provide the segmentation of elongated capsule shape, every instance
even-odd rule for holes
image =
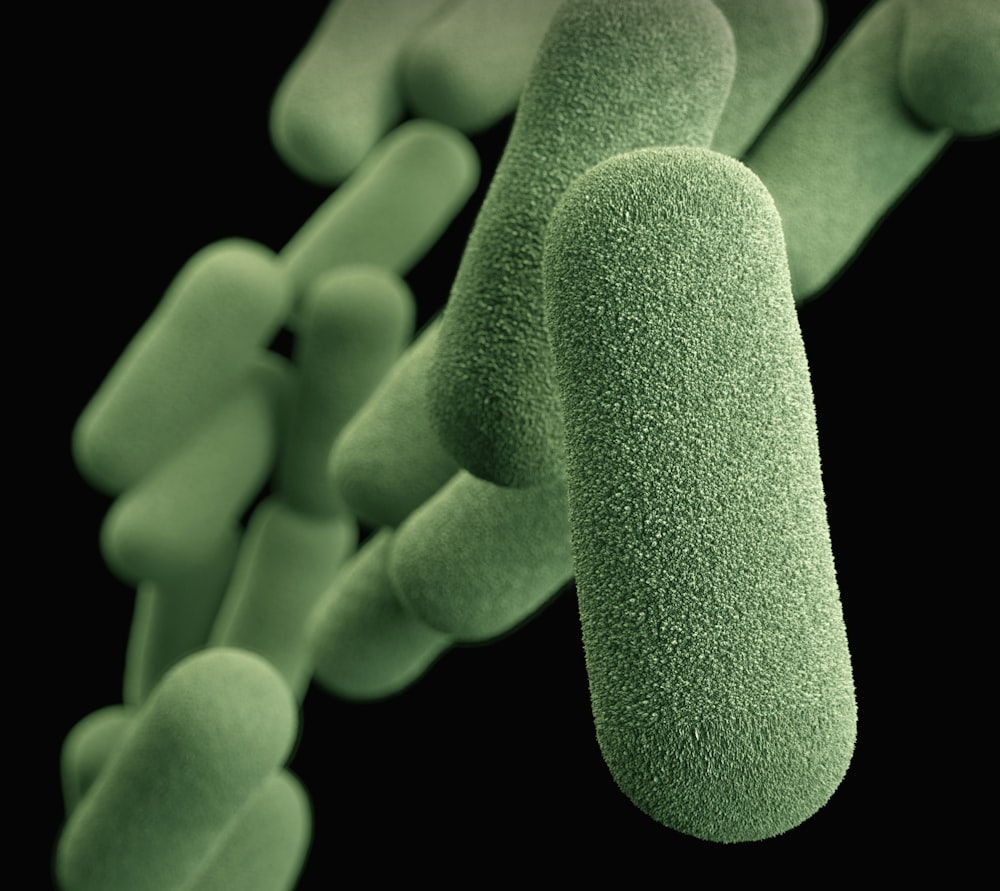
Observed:
[[[234,393],[185,446],[141,482],[121,495],[113,504],[101,527],[101,548],[108,565],[125,581],[168,579],[179,567],[199,564],[220,546],[270,475],[276,458],[282,403],[286,403],[290,376],[287,360],[277,354],[259,351],[259,362]]]
[[[571,579],[573,571],[564,479],[560,477],[532,487],[519,488],[501,487],[462,471],[404,521],[396,531],[389,556],[389,576],[404,606],[430,626],[460,641],[483,641],[512,630],[552,597]]]
[[[457,472],[459,466],[440,443],[430,421],[427,376],[440,327],[440,317],[431,321],[399,359],[372,396],[348,424],[334,443],[329,464],[330,477],[349,506],[362,520],[374,526],[396,526],[429,498]]]
[[[714,0],[732,29],[736,48],[736,67],[731,90],[710,147],[722,153],[740,157],[753,142],[811,62],[823,38],[824,10],[819,0]]]
[[[728,842],[760,840],[783,833],[810,817],[830,798],[848,769],[855,742],[856,714],[852,672],[826,517],[813,402],[805,353],[793,304],[779,216],[761,181],[737,161],[709,150],[678,147],[627,153],[594,168],[572,185],[554,213],[545,245],[546,308],[565,412],[569,511],[581,622],[598,743],[618,786],[641,810],[668,827],[706,840]]]
[[[141,705],[168,669],[185,657],[206,646],[211,629],[230,582],[240,544],[241,530],[235,522],[219,536],[212,536],[208,547],[190,560],[159,560],[156,580],[139,580],[126,651],[123,678],[123,702],[128,705]]]
[[[169,456],[220,406],[254,363],[261,349],[273,338],[290,310],[293,293],[288,275],[271,251],[253,242],[233,238],[212,244],[194,255],[176,276],[157,308],[125,350],[82,413],[73,431],[73,454],[79,470],[91,485],[112,496],[133,485]]]
[[[915,115],[932,127],[948,128],[963,136],[984,136],[1000,131],[1000,4],[993,0],[905,0],[903,12],[903,35],[899,69],[899,85],[905,102]]]
[[[292,891],[304,863],[312,831],[312,810],[306,791],[297,778],[289,770],[279,770],[268,777],[250,798],[237,816],[188,891]]]
[[[502,4],[491,0],[460,0],[424,24],[406,44],[402,53],[400,70],[407,102],[415,114],[443,122],[469,134],[483,131],[514,111],[545,32],[562,0],[506,0]]]
[[[72,813],[97,779],[112,754],[125,737],[132,724],[134,709],[121,705],[112,705],[97,710],[87,715],[74,726],[64,740],[60,755],[60,766],[64,803],[67,816]]]
[[[320,600],[309,623],[310,633],[309,649],[315,668],[315,680],[327,691],[347,699],[366,700],[383,698],[399,692],[416,681],[451,644],[451,638],[431,628],[404,608],[389,578],[388,569],[389,552],[393,531],[385,528],[367,540],[345,567]]]
[[[334,269],[320,277],[307,292],[292,356],[297,371],[288,430],[279,457],[275,487],[287,503],[297,509],[316,516],[336,516],[346,509],[328,473],[329,456],[333,441],[357,410],[364,404],[413,336],[416,309],[412,291],[397,274],[379,267],[351,265]]]
[[[798,303],[823,291],[858,252],[875,227],[948,145],[952,135],[946,129],[929,129],[915,118],[900,94],[899,69],[902,42],[903,0],[879,0],[866,11],[800,92],[772,122],[745,157],[746,164],[759,176],[772,196],[783,221],[793,292]]]
[[[443,444],[467,471],[501,485],[525,486],[560,475],[562,462],[562,421],[544,318],[541,284],[542,239],[549,216],[561,193],[587,168],[620,151],[656,144],[709,144],[732,81],[735,54],[731,30],[719,10],[706,0],[567,0],[556,14],[542,44],[520,102],[512,132],[465,249],[449,300],[430,377],[432,419]]]
[[[218,648],[193,655],[170,670],[135,718],[134,726],[87,795],[68,820],[58,844],[55,865],[60,891],[173,891],[194,878],[233,819],[259,787],[287,758],[297,733],[297,711],[293,697],[281,677],[260,657],[234,649]]]
[[[315,604],[334,581],[343,563],[356,547],[358,533],[355,519],[346,511],[338,516],[317,517],[305,514],[288,505],[279,497],[271,496],[257,506],[252,515],[242,542],[234,574],[210,637],[212,645],[238,647],[258,653],[269,661],[283,676],[298,697],[304,696],[311,670],[306,647],[308,621]]]
[[[468,200],[479,181],[479,158],[471,142],[456,129],[428,120],[413,120],[402,124],[381,140],[347,181],[329,196],[281,250],[280,256],[291,275],[299,298],[321,274],[344,264],[371,264],[405,275],[436,241]]]
[[[273,145],[288,166],[302,177],[322,185],[333,185],[345,179],[362,161],[378,140],[403,117],[404,105],[398,74],[399,59],[404,43],[420,25],[443,8],[448,0],[333,0],[307,44],[285,74],[272,103],[270,126]]]

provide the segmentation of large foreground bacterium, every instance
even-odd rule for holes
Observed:
[[[565,413],[569,509],[579,604],[598,742],[619,786],[641,809],[671,828],[715,842],[755,841],[784,832],[806,819],[827,801],[846,771],[855,745],[855,712],[852,675],[827,526],[809,375],[789,284],[780,220],[764,187],[741,163],[705,149],[650,149],[611,159],[578,179],[557,205],[546,239],[544,270],[546,309]]]

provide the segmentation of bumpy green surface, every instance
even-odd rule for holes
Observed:
[[[951,140],[949,131],[929,129],[917,121],[901,96],[898,75],[902,40],[903,0],[880,0],[867,11],[788,107],[771,124],[744,159],[770,191],[783,221],[793,292],[798,303],[822,291],[851,260],[884,215],[922,175]]]
[[[292,358],[297,371],[287,432],[279,457],[275,488],[289,504],[304,512],[319,516],[335,516],[344,512],[344,504],[328,472],[330,450],[334,440],[351,417],[367,400],[413,335],[416,310],[413,293],[397,274],[381,267],[348,265],[323,274],[306,292]]]
[[[315,679],[322,687],[339,696],[358,700],[377,699],[397,693],[418,679],[451,643],[451,638],[431,628],[404,608],[389,578],[388,561],[393,530],[382,530],[366,541],[321,599],[310,622],[310,649],[315,665]]]
[[[1000,4],[994,0],[907,0],[904,4],[903,41],[899,70],[900,86],[904,99],[912,111],[930,126],[949,128],[964,136],[981,136],[1000,131]]]
[[[306,179],[322,184],[335,184],[346,178],[361,162],[375,143],[403,116],[403,99],[397,71],[402,47],[415,29],[445,6],[447,0],[333,0],[307,44],[285,74],[273,101],[270,121],[271,137],[277,151],[291,168]]]
[[[56,856],[56,874],[62,891],[174,891],[194,876],[231,821],[261,784],[288,756],[297,731],[297,712],[293,697],[280,676],[258,656],[219,647],[187,658],[168,673],[135,718],[133,727],[79,807],[72,814],[59,841]]]
[[[468,241],[449,300],[430,377],[432,417],[444,446],[472,474],[502,485],[526,486],[559,475],[562,458],[562,425],[551,357],[544,325],[541,289],[541,258],[544,229],[557,199],[574,178],[596,163],[616,153],[648,145],[709,144],[729,90],[735,62],[732,33],[720,11],[707,0],[568,0],[558,11],[545,38],[523,94],[509,141]]]
[[[454,460],[442,447],[430,421],[427,388],[427,375],[440,328],[440,319],[435,319],[425,328],[392,368],[377,390],[346,427],[335,443],[330,456],[330,476],[349,505],[363,521],[376,526],[396,526],[437,491],[459,469]]]
[[[736,68],[731,91],[710,145],[715,150],[738,158],[749,147],[811,61],[823,37],[824,11],[819,0],[714,0],[716,6],[723,12],[733,32],[736,48]]]
[[[213,413],[250,369],[262,347],[274,337],[290,308],[293,294],[290,280],[272,252],[252,242],[231,238],[209,246],[195,254],[180,271],[156,309],[116,363],[79,418],[73,433],[73,454],[80,472],[91,484],[109,494],[117,494],[138,481],[171,454]]]
[[[779,217],[763,186],[740,162],[700,148],[637,151],[611,160],[582,176],[559,203],[548,232],[545,255],[546,308],[565,409],[568,493],[579,604],[598,743],[619,786],[640,809],[671,828],[708,840],[731,842],[765,839],[795,827],[823,805],[841,782],[853,753],[856,719],[852,674],[827,525],[809,374],[790,290]]]
[[[470,134],[486,129],[514,110],[545,32],[562,0],[459,0],[422,27],[404,47],[400,72],[408,104],[415,114],[446,123]]]
[[[294,888],[308,849],[312,828],[311,806],[305,790],[295,776],[285,769],[269,776],[236,817],[211,857],[210,861],[187,891],[290,891]]]
[[[511,630],[545,603],[571,578],[573,570],[564,480],[560,477],[541,485],[516,489],[489,483],[462,471],[402,523],[393,538],[389,560],[389,576],[403,604],[430,626],[463,641],[485,640]]]
[[[65,739],[61,751],[60,764],[64,802],[67,815],[73,812],[99,775],[113,752],[125,737],[132,723],[134,709],[119,705],[111,705],[88,714],[73,727]]]

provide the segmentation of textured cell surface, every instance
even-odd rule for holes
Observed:
[[[993,0],[904,0],[903,39],[899,71],[899,83],[905,102],[916,115],[930,126],[948,128],[963,136],[983,136],[1000,131],[1000,4]]]
[[[915,119],[899,92],[899,69],[902,40],[903,0],[880,0],[866,12],[795,98],[772,123],[744,159],[770,191],[783,221],[793,292],[798,303],[822,291],[853,258],[877,224],[944,150],[951,137],[945,129],[929,129]]]
[[[64,740],[60,757],[60,765],[64,803],[67,815],[73,812],[100,774],[111,755],[122,741],[132,724],[134,710],[122,705],[112,705],[97,710],[87,715],[74,726]]]
[[[719,10],[707,0],[569,0],[559,9],[545,37],[521,99],[509,139],[466,246],[445,313],[430,382],[432,418],[443,443],[460,464],[475,475],[499,484],[525,486],[560,474],[563,429],[550,353],[544,325],[541,289],[541,258],[544,229],[557,199],[576,176],[603,159],[629,149],[658,144],[709,144],[732,81],[735,55],[731,30]]]
[[[378,699],[397,693],[417,680],[451,643],[451,638],[429,627],[402,606],[389,578],[388,561],[393,531],[387,529],[377,533],[366,541],[321,599],[310,622],[310,647],[315,667],[315,680],[328,691],[348,699]]]
[[[389,576],[404,606],[429,625],[462,641],[485,640],[511,630],[546,602],[571,578],[573,570],[564,481],[560,476],[546,483],[524,488],[501,487],[462,471],[404,521],[397,530],[390,549]]]
[[[440,319],[431,321],[395,364],[373,395],[347,426],[335,442],[330,459],[330,474],[345,500],[361,519],[375,526],[396,526],[454,475],[458,469],[456,462],[441,445],[430,421],[427,388],[427,376],[440,326]]]
[[[259,351],[258,362],[241,384],[195,435],[151,474],[117,498],[101,526],[101,550],[110,568],[126,581],[167,579],[184,565],[201,565],[231,531],[270,475],[276,456],[282,403],[286,401],[290,381],[288,362],[276,354]]]
[[[416,120],[401,124],[375,146],[355,173],[314,212],[280,252],[300,295],[323,273],[344,264],[368,264],[384,267],[403,276],[437,240],[474,191],[479,178],[479,159],[471,142],[456,129],[432,121]]]
[[[175,891],[194,877],[227,826],[261,784],[288,757],[298,729],[294,699],[280,676],[258,656],[220,647],[190,657],[171,669],[136,716],[133,728],[65,826],[56,852],[56,874],[63,891]]]
[[[852,673],[827,524],[809,374],[790,289],[779,217],[764,187],[740,162],[707,150],[680,147],[633,152],[596,167],[572,185],[553,215],[545,247],[546,308],[565,409],[569,507],[581,621],[597,738],[616,783],[640,809],[667,826],[702,839],[725,842],[761,840],[784,832],[811,816],[837,789],[853,754],[856,720]]]
[[[286,501],[299,510],[319,516],[335,516],[346,509],[328,473],[329,453],[335,437],[371,394],[412,337],[416,311],[413,295],[406,283],[392,271],[372,266],[344,266],[324,274],[306,292],[293,352],[297,372],[288,427],[279,457],[275,487]]]
[[[126,649],[123,682],[123,701],[130,705],[139,705],[144,701],[166,671],[177,662],[205,646],[231,577],[239,547],[241,529],[234,523],[220,536],[213,536],[210,546],[190,560],[159,560],[156,580],[146,579],[138,582],[131,626]]]
[[[312,815],[309,799],[299,780],[286,769],[269,776],[236,816],[205,867],[201,871],[188,891],[290,891],[294,888],[308,849],[312,828]]]
[[[406,44],[401,61],[401,75],[408,104],[415,114],[443,122],[471,134],[486,129],[514,110],[545,32],[562,0],[460,0],[423,26]]]
[[[289,167],[305,178],[326,186],[343,181],[362,161],[377,141],[403,117],[403,98],[397,71],[402,47],[415,29],[445,6],[447,0],[333,0],[307,44],[289,68],[273,100],[270,123],[273,145]]]
[[[297,694],[302,695],[308,683],[311,669],[306,648],[307,621],[312,610],[324,592],[333,582],[341,566],[356,547],[358,531],[354,518],[347,512],[335,517],[317,517],[304,514],[272,495],[255,509],[245,533],[232,579],[210,637],[211,644],[238,647],[261,654],[278,670]]]
[[[245,376],[261,350],[273,337],[291,306],[292,290],[287,275],[271,251],[252,242],[231,238],[206,247],[189,260],[176,277],[153,314],[125,350],[79,418],[73,433],[73,453],[80,472],[90,484],[108,494],[116,494],[138,481],[171,454],[204,422]]]
[[[714,0],[715,4],[724,14],[733,32],[736,49],[736,67],[731,91],[710,145],[715,150],[738,158],[748,148],[792,88],[816,53],[823,36],[824,12],[820,0]]]

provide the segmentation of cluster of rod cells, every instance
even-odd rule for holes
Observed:
[[[877,0],[798,89],[822,39],[824,14],[820,0],[337,0],[279,86],[270,118],[273,143],[295,173],[335,190],[280,251],[238,238],[208,245],[187,262],[83,412],[74,430],[73,457],[86,481],[113,499],[100,535],[111,572],[137,589],[121,702],[84,717],[64,741],[62,768],[67,816],[53,864],[62,891],[280,890],[294,887],[311,840],[310,800],[287,763],[309,682],[348,699],[377,699],[405,689],[455,641],[487,641],[518,625],[575,577],[597,737],[614,780],[640,809],[669,828],[715,842],[766,840],[803,822],[831,797],[847,770],[855,745],[855,692],[824,507],[811,388],[794,306],[825,288],[880,220],[956,135],[988,136],[1000,128],[1000,7],[992,0]],[[511,134],[469,239],[444,313],[415,335],[415,301],[405,278],[475,191],[480,164],[470,139],[516,110]],[[267,348],[282,327],[295,336],[290,359]],[[375,530],[359,547],[359,523]]]

